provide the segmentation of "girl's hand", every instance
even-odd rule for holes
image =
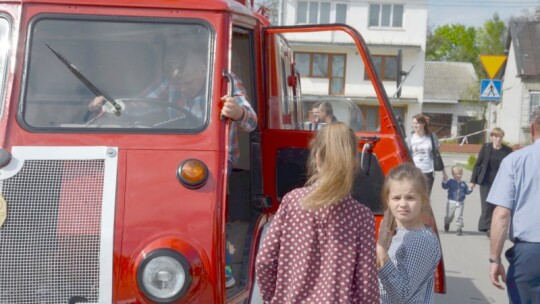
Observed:
[[[379,229],[379,233],[377,241],[377,245],[383,247],[380,249],[384,249],[386,252],[390,246],[394,232],[393,225],[394,217],[388,209],[384,214],[383,220],[381,222]]]

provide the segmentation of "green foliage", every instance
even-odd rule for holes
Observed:
[[[471,62],[479,60],[476,58],[478,53],[475,46],[476,29],[473,27],[465,27],[464,25],[456,24],[451,25],[446,25],[436,28],[432,35],[428,35],[427,39],[426,60],[463,62]]]
[[[476,43],[478,48],[479,55],[485,54],[488,55],[500,55],[504,54],[507,28],[504,22],[500,20],[499,14],[495,13],[492,19],[487,20],[482,27],[477,29],[477,39]],[[480,77],[485,78],[483,69]]]
[[[471,170],[471,172],[475,164],[477,159],[475,155],[470,155],[467,162],[466,168],[467,170]]]
[[[500,20],[499,14],[495,13],[492,19],[487,20],[482,27],[477,29],[477,39],[478,51],[482,54],[499,55],[504,53],[507,28],[504,22]]]
[[[505,24],[496,12],[491,19],[486,20],[482,27],[475,28],[466,26],[459,24],[444,25],[439,27],[434,30],[429,30],[427,35],[426,56],[426,60],[431,61],[471,62],[474,66],[479,79],[485,78],[485,74],[482,67],[479,58],[479,54],[494,55],[504,54],[505,42],[507,31]]]

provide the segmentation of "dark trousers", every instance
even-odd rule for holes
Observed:
[[[490,229],[492,218],[492,216],[495,206],[486,202],[491,186],[492,185],[480,185],[481,208],[481,213],[478,224],[478,231],[487,231]]]
[[[434,173],[433,171],[428,173],[423,173],[427,180],[428,184],[428,196],[432,195],[431,194],[432,189],[434,181]]]
[[[509,298],[511,304],[529,304],[540,303],[540,243],[536,243],[516,242],[515,245],[506,251],[505,255],[510,264],[507,273],[507,290]]]

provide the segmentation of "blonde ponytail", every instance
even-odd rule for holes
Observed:
[[[308,162],[308,178],[307,185],[314,185],[313,190],[302,199],[302,206],[306,209],[316,209],[337,203],[350,194],[353,184],[358,162],[357,141],[356,135],[346,124],[339,122],[329,124],[320,130],[317,135],[312,141],[310,147],[310,156]],[[319,167],[317,164],[317,157],[319,160]]]

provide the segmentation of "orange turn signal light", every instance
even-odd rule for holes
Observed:
[[[208,179],[208,170],[206,166],[202,161],[195,159],[187,159],[180,164],[177,170],[177,177],[182,184],[186,187],[192,189],[200,188],[205,184]]]

